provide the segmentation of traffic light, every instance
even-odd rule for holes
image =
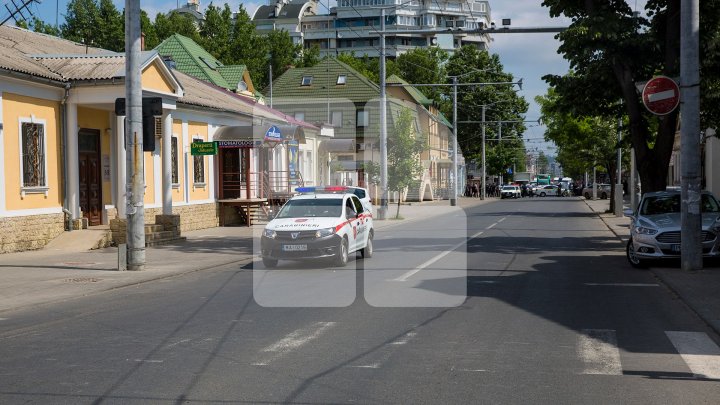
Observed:
[[[155,142],[155,117],[162,115],[162,98],[158,97],[144,97],[142,100],[142,116],[143,138],[143,151],[155,151],[156,147]],[[125,98],[117,98],[115,101],[115,114],[119,116],[126,116],[126,107]]]

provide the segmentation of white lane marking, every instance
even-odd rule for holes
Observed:
[[[665,333],[690,369],[694,373],[697,378],[720,379],[720,349],[705,332],[698,332],[666,331]]]
[[[4,321],[9,319],[8,318],[0,318],[0,321]]]
[[[585,285],[590,286],[608,286],[629,287],[659,287],[659,284],[649,283],[584,283]]]
[[[183,343],[189,342],[193,339],[184,339],[177,342],[166,345],[166,348],[175,347],[173,346],[179,345]]]
[[[162,363],[165,361],[163,360],[156,360],[138,359],[134,359],[135,362],[153,363]]]
[[[487,227],[485,228],[487,229],[491,229],[497,225],[499,223],[495,222],[497,223],[494,223],[490,225]]]
[[[582,374],[597,375],[622,375],[622,369],[615,330],[591,329],[586,329],[578,336],[577,347],[577,353],[584,363],[584,369]]]
[[[280,340],[260,351],[267,354],[264,358],[252,364],[258,366],[265,366],[277,359],[303,346],[313,340],[319,337],[336,324],[334,322],[317,322],[309,327],[296,330],[290,333]]]
[[[503,221],[507,218],[505,217],[501,218],[499,221],[498,219],[498,223],[504,222]]]
[[[487,372],[487,370],[483,369],[471,369],[462,368],[458,369],[454,369],[455,371],[468,372]]]
[[[439,260],[446,256],[460,247],[467,244],[467,241],[463,241],[453,246],[447,250],[441,253],[430,259],[414,269],[409,271],[398,277],[389,281],[397,281],[401,282],[408,281],[406,280],[423,269],[433,264]],[[480,231],[469,238],[472,239],[476,238],[484,233],[484,231]]]
[[[410,331],[397,338],[392,341],[387,343],[381,347],[365,356],[357,362],[363,361],[363,364],[350,365],[351,368],[365,368],[378,369],[386,362],[399,347],[407,344],[411,340],[415,338],[418,332]]]

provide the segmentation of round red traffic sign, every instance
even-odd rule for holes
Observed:
[[[643,89],[642,94],[643,103],[650,112],[656,115],[665,115],[671,113],[678,106],[680,98],[680,90],[676,82],[671,78],[664,76],[657,76],[646,83]]]

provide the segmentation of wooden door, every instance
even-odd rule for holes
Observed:
[[[100,225],[102,222],[102,182],[101,169],[100,146],[100,130],[81,129],[79,133],[78,145],[79,147],[79,177],[80,188],[79,203],[84,217],[87,218],[90,226]]]
[[[240,198],[243,181],[240,162],[240,149],[236,148],[222,148],[220,151],[221,161],[220,165],[221,171],[221,182],[220,199]]]

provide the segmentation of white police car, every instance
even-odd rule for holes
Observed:
[[[261,238],[261,254],[263,263],[267,269],[277,266],[278,260],[295,260],[325,258],[332,258],[337,266],[346,266],[350,253],[360,251],[364,258],[372,258],[374,230],[372,214],[352,191],[345,187],[304,187],[295,189],[300,194],[289,199],[275,217],[266,225]]]

